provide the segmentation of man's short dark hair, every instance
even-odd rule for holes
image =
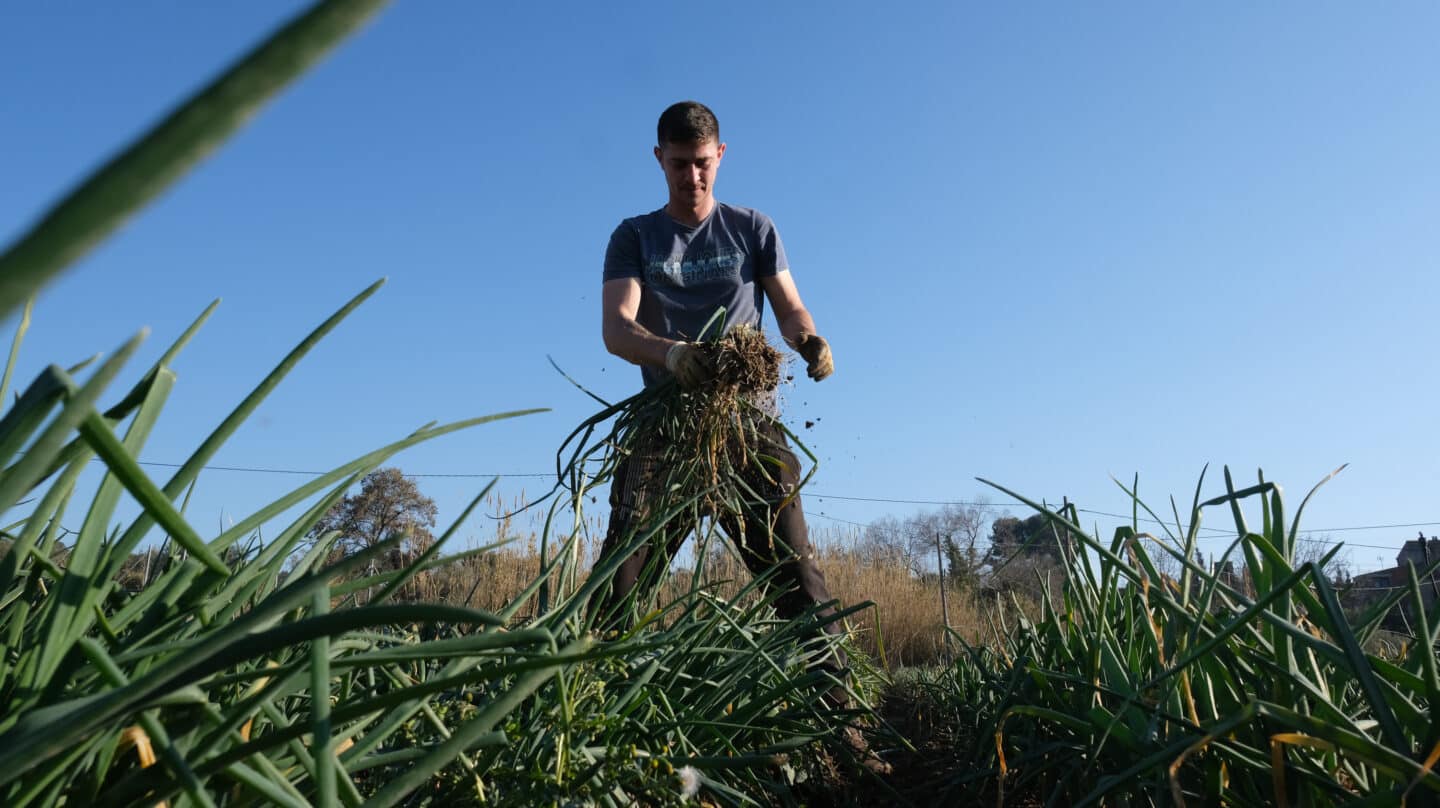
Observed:
[[[671,105],[660,116],[657,128],[657,144],[703,142],[709,140],[719,143],[719,126],[717,118],[709,108],[699,102],[691,101],[683,101]]]

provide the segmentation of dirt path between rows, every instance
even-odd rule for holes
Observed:
[[[959,774],[961,739],[954,738],[952,730],[941,722],[933,707],[900,687],[893,687],[883,698],[877,708],[878,714],[901,738],[893,738],[882,728],[869,734],[873,749],[892,767],[888,774],[878,775],[850,763],[837,763],[807,796],[806,804],[812,808],[882,806],[886,808],[936,808],[940,805],[995,805],[993,786],[962,790],[953,788],[953,779]]]

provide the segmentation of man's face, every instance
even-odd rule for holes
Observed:
[[[709,139],[686,143],[671,143],[655,147],[655,154],[665,174],[671,200],[684,206],[698,206],[713,193],[714,181],[725,150],[725,144]]]

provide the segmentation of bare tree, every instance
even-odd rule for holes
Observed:
[[[889,516],[873,521],[868,525],[862,538],[862,549],[871,561],[903,564],[914,576],[933,574],[937,537],[940,542],[945,560],[947,582],[952,581],[954,587],[962,589],[976,585],[984,555],[979,545],[994,514],[992,508],[982,500],[968,505],[948,504],[937,510],[921,512],[904,519]]]
[[[993,511],[985,500],[967,505],[947,504],[937,511],[921,515],[915,522],[916,533],[928,536],[932,547],[936,536],[940,538],[944,552],[948,582],[954,589],[971,590],[978,586],[984,553],[980,548],[980,543],[994,517]]]
[[[1140,539],[1156,571],[1173,582],[1179,581],[1184,573],[1185,567],[1180,557],[1183,546],[1181,541],[1166,537],[1157,537],[1152,539]],[[1198,549],[1190,561],[1203,568]]]
[[[868,524],[861,538],[860,548],[866,561],[877,564],[898,564],[917,574],[923,567],[923,548],[919,548],[907,523],[892,516],[885,516]]]

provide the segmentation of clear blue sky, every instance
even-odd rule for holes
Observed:
[[[650,152],[657,113],[675,99],[698,98],[717,111],[728,146],[716,196],[770,213],[783,236],[799,288],[836,355],[836,376],[788,390],[788,413],[823,463],[806,504],[817,529],[920,508],[819,496],[972,500],[984,475],[1031,495],[1112,512],[1128,509],[1113,481],[1136,473],[1160,510],[1171,492],[1187,502],[1203,463],[1252,481],[1256,466],[1285,485],[1293,508],[1309,486],[1342,462],[1352,464],[1307,511],[1309,528],[1440,521],[1436,297],[1440,297],[1440,7],[1432,3],[1348,4],[782,4],[496,4],[399,3],[270,105],[232,141],[42,295],[21,372],[110,350],[142,325],[154,332],[129,381],[215,296],[219,312],[176,364],[180,384],[144,458],[177,462],[315,324],[378,276],[391,282],[309,358],[215,462],[282,469],[326,469],[427,422],[539,405],[555,411],[454,436],[400,456],[407,473],[546,472],[562,437],[595,408],[547,366],[547,354],[603,396],[619,398],[638,387],[638,371],[605,353],[599,337],[600,265],[607,236],[621,218],[661,206],[665,187]],[[12,5],[0,18],[0,239],[10,240],[87,171],[303,5],[295,2],[193,3]],[[205,476],[191,509],[201,526],[254,509],[301,478],[216,471]],[[452,518],[483,480],[426,478],[422,486]],[[1395,548],[1417,528],[1332,532],[1334,538]],[[1360,547],[1350,557],[1360,570],[1391,563],[1394,551]],[[544,486],[535,479],[506,482],[507,497]]]

